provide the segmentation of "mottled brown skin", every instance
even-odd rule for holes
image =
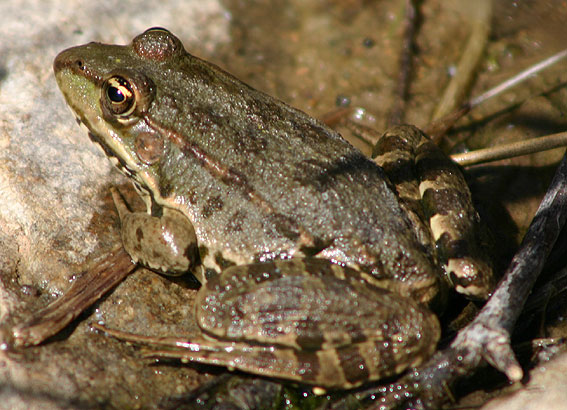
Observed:
[[[54,62],[57,81],[67,101],[91,136],[132,180],[147,204],[149,214],[128,216],[121,212],[126,248],[135,260],[166,273],[181,273],[167,268],[185,263],[203,284],[196,302],[196,317],[207,338],[192,340],[184,351],[170,350],[155,354],[237,368],[249,372],[333,388],[350,388],[372,380],[394,375],[425,360],[434,351],[440,328],[435,316],[421,305],[434,300],[442,283],[431,231],[422,224],[416,229],[416,214],[411,214],[382,169],[326,126],[302,112],[252,88],[213,65],[188,54],[177,37],[163,29],[149,29],[126,47],[93,43],[63,51]],[[172,232],[165,220],[171,214],[187,219],[178,224],[189,225],[179,242],[159,231]],[[156,252],[149,237],[160,243],[171,241],[172,252]]]

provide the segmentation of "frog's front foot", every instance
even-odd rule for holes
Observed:
[[[164,274],[176,276],[186,273],[199,264],[199,255],[194,228],[188,219],[180,212],[174,209],[164,208],[160,217],[155,216],[142,212],[131,212],[124,200],[116,189],[111,189],[113,200],[118,211],[122,226],[121,233],[123,245],[126,251],[135,262]]]

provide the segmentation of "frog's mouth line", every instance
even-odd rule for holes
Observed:
[[[136,176],[136,172],[131,168],[127,164],[104,140],[91,131],[84,121],[78,116],[75,113],[75,119],[80,128],[84,129],[87,133],[92,142],[97,146],[99,146],[110,161],[120,172],[128,177],[134,178]],[[76,111],[72,108],[73,114]]]
[[[88,135],[92,142],[99,146],[103,151],[112,164],[122,173],[128,177],[133,178],[136,174],[126,163],[123,159],[118,156],[104,141],[93,133],[89,131]]]

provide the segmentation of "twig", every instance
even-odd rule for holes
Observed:
[[[567,57],[567,48],[542,61],[530,67],[495,87],[472,99],[468,103],[472,109],[487,100],[505,91],[510,88],[519,84],[527,80],[539,72],[564,59]]]
[[[456,74],[451,80],[444,93],[437,107],[433,116],[434,121],[453,112],[461,103],[471,83],[484,52],[490,31],[490,27],[492,12],[492,4],[491,0],[482,0],[469,4],[470,11],[467,15],[472,15],[471,30],[471,34],[462,54],[456,69]]]
[[[567,48],[542,61],[526,69],[509,79],[478,96],[467,101],[459,108],[431,122],[422,129],[437,143],[457,121],[478,105],[525,81],[542,71],[559,62],[567,57]]]
[[[12,328],[13,342],[13,347],[17,347],[37,345],[60,331],[106,293],[120,282],[137,267],[121,246],[114,251],[99,264],[77,278],[65,294],[38,312],[27,322]]]
[[[467,166],[519,156],[567,146],[567,132],[559,133],[540,137],[497,146],[489,148],[481,149],[465,153],[451,155],[451,159],[462,166]]]
[[[415,35],[417,27],[418,13],[418,4],[419,0],[406,0],[404,20],[404,30],[401,51],[399,66],[399,72],[393,105],[388,116],[388,126],[397,125],[403,123],[405,115],[405,110],[409,88],[410,78],[413,66],[412,62],[413,58]]]

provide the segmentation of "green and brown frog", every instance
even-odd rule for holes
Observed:
[[[164,274],[179,275],[190,271],[202,284],[195,303],[195,316],[204,335],[195,339],[163,342],[171,347],[155,354],[228,367],[252,373],[329,388],[349,388],[400,373],[425,361],[435,349],[441,333],[438,319],[426,306],[440,303],[447,282],[466,295],[482,299],[489,294],[492,282],[490,265],[481,259],[475,244],[478,215],[472,207],[470,193],[458,168],[416,127],[398,126],[383,135],[375,150],[378,165],[321,122],[245,84],[223,70],[186,52],[180,40],[165,29],[151,28],[125,46],[91,43],[61,52],[53,63],[57,82],[73,112],[112,161],[131,180],[147,206],[147,212],[131,213],[117,195],[113,195],[121,216],[123,245],[134,261]]]

